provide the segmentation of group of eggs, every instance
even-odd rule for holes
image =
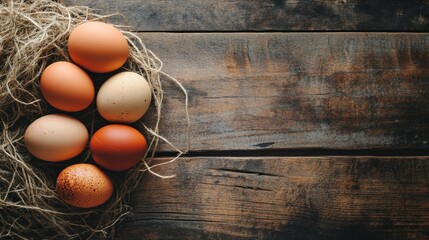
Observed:
[[[115,74],[106,80],[101,86],[97,93],[96,100],[96,107],[101,116],[112,123],[97,130],[90,139],[88,131],[83,123],[77,119],[65,113],[53,114],[42,116],[29,125],[24,135],[24,142],[29,152],[37,158],[45,161],[56,162],[68,160],[77,156],[86,148],[88,141],[91,155],[96,164],[107,170],[114,171],[121,171],[129,169],[137,165],[147,150],[147,144],[143,135],[137,130],[127,124],[137,121],[145,114],[151,101],[151,89],[144,77],[136,73],[127,71]],[[68,41],[68,52],[74,63],[63,61],[55,62],[44,69],[40,79],[41,92],[45,100],[53,107],[64,112],[76,112],[81,111],[89,107],[95,98],[95,88],[91,78],[85,70],[96,73],[105,73],[112,72],[120,68],[128,59],[129,47],[125,36],[114,26],[101,22],[91,21],[79,25],[71,32]],[[68,204],[75,207],[88,208],[100,205],[107,201],[113,193],[113,183],[106,173],[95,164],[79,163],[64,168],[57,177],[56,188],[58,195]]]

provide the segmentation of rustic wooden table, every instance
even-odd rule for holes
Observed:
[[[103,0],[67,0],[67,4],[91,6],[104,14],[119,12],[125,15],[148,47],[165,62],[164,70],[182,82],[190,93],[191,137],[191,150],[188,156],[159,170],[165,174],[177,174],[176,178],[163,181],[147,173],[133,197],[133,214],[120,224],[116,237],[120,239],[408,239],[429,239],[429,33],[429,2],[416,0],[296,0],[292,1],[222,0],[217,1],[201,0],[129,0],[125,1]],[[166,97],[161,133],[181,148],[186,146],[183,94],[165,80]],[[170,156],[171,150],[165,144],[161,148],[163,156]]]

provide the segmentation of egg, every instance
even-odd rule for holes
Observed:
[[[137,165],[144,155],[147,149],[147,144],[143,135],[137,130],[127,125],[117,124],[111,124],[101,128],[91,137],[90,146],[91,156],[96,163],[106,169],[116,171],[120,171],[129,169]]]
[[[57,162],[67,160],[76,156],[84,150],[88,142],[89,136],[87,129],[80,121],[70,116],[63,114],[50,114],[39,118],[30,124],[26,130],[24,136],[24,142],[26,147],[31,154],[40,159],[51,162]]]
[[[109,200],[113,193],[113,184],[110,178],[100,169],[95,165],[85,163],[75,164],[67,167],[61,171],[57,178],[56,185],[56,192],[63,201],[72,206],[82,208],[89,208],[99,206]]]
[[[104,73],[113,71],[121,67],[127,60],[129,52],[129,47],[125,36],[116,28],[112,25],[106,23],[94,21],[90,21],[79,25],[70,33],[68,40],[68,51],[73,61],[77,64],[90,71],[98,73]]]
[[[151,101],[151,89],[148,83],[143,76],[133,72],[122,72],[114,75],[104,82],[98,92],[96,99],[96,103],[98,111],[102,117],[111,122],[130,123],[137,121],[146,113]]]
[[[88,107],[94,99],[95,93],[93,82],[87,73],[79,67],[74,64],[63,61],[56,62],[48,66],[42,73],[40,83],[41,92],[46,101],[55,108],[65,111],[73,112],[80,111]]]

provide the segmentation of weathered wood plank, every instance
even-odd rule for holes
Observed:
[[[108,14],[118,12],[124,15],[136,31],[262,31],[266,30],[285,31],[338,30],[354,30],[365,31],[369,30],[386,31],[404,31],[429,30],[429,2],[421,0],[297,0],[275,0],[269,1],[261,0],[257,1],[239,0],[234,1],[224,0],[217,1],[203,0],[189,0],[185,1],[179,0],[166,1],[152,0],[129,0],[125,1],[105,0],[65,0],[68,5],[86,5],[99,10],[104,14]]]
[[[285,149],[310,148],[358,149],[379,148],[427,148],[429,140],[429,34],[371,33],[231,33],[224,34],[183,33],[141,33],[141,37],[149,48],[165,62],[164,70],[182,82],[190,93],[190,111],[192,123],[191,141],[193,151],[214,150]],[[185,146],[185,129],[183,95],[165,79],[164,84],[166,96],[162,134],[179,146]],[[161,150],[169,150],[164,145]]]
[[[344,157],[282,158],[202,158],[184,159],[160,169],[163,174],[177,174],[177,178],[162,180],[148,174],[142,180],[133,197],[133,216],[127,219],[119,226],[118,239],[310,239],[429,239],[429,157],[412,158],[408,157],[398,158]]]

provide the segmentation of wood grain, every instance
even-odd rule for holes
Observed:
[[[200,0],[178,1],[139,0],[114,1],[65,0],[68,5],[88,5],[103,14],[119,12],[124,15],[143,40],[165,63],[164,71],[180,80],[189,91],[192,126],[191,149],[195,155],[216,154],[222,157],[188,157],[158,169],[161,174],[177,174],[176,179],[160,180],[147,173],[132,197],[133,214],[119,225],[117,239],[337,239],[366,239],[419,240],[429,239],[429,157],[226,157],[230,153],[263,155],[276,154],[281,150],[332,149],[343,150],[370,149],[395,150],[408,149],[407,153],[428,148],[429,138],[429,37],[427,33],[411,33],[429,30],[429,2],[421,0],[330,0],[216,1]],[[165,99],[161,134],[180,147],[185,147],[184,101],[181,92],[164,77]],[[412,31],[407,33],[377,33],[373,31]],[[172,150],[162,143],[161,153]],[[149,112],[144,119],[149,123],[153,121]],[[331,31],[361,31],[356,33]]]
[[[119,12],[125,16],[136,31],[268,31],[319,31],[323,30],[362,31],[404,31],[429,30],[429,2],[421,0],[295,0],[260,0],[256,1],[242,0],[231,1],[227,0],[212,1],[208,0],[189,0],[185,1],[179,0],[162,1],[156,0],[129,0],[125,1],[105,0],[65,0],[68,5],[86,5],[99,10],[100,13],[107,14]]]
[[[189,108],[192,122],[191,141],[193,151],[324,148],[339,149],[400,148],[422,149],[427,148],[429,140],[429,36],[424,33],[404,34],[400,33],[207,33],[140,33],[141,37],[148,47],[164,61],[164,70],[182,82],[189,92],[190,98]],[[184,95],[164,77],[166,98],[162,126],[162,134],[179,146],[185,147]],[[169,151],[164,144],[160,150]]]
[[[297,239],[429,239],[429,201],[428,157],[413,158],[337,157],[293,158],[222,158],[195,158],[183,159],[159,170],[164,174],[177,174],[176,178],[164,180],[148,175],[144,177],[133,197],[133,216],[126,219],[120,226],[117,239]]]

